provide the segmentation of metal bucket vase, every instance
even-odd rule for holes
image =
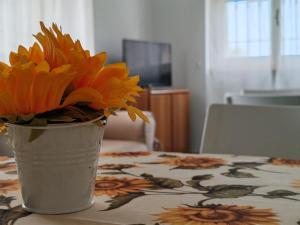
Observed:
[[[8,124],[8,130],[12,148],[15,154],[23,201],[23,208],[27,211],[44,214],[58,214],[69,213],[79,211],[90,207],[93,203],[95,179],[97,170],[98,156],[102,139],[104,133],[104,129],[96,125],[92,121],[72,124],[49,125],[46,127],[37,127]],[[31,142],[30,139],[34,133],[41,134]]]

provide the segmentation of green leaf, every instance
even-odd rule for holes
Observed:
[[[4,163],[0,164],[0,169],[6,168],[7,167],[12,164],[17,164],[14,162],[6,162],[8,163]]]
[[[128,203],[134,199],[145,195],[145,193],[143,192],[135,192],[125,195],[117,196],[110,200],[105,202],[110,203],[109,207],[106,209],[101,211],[106,211],[118,208]]]
[[[46,130],[42,129],[31,129],[30,138],[29,136],[28,142],[32,142],[41,136]]]
[[[208,197],[219,198],[236,198],[249,195],[250,194],[252,194],[255,189],[259,187],[258,186],[242,185],[217,185],[213,186],[209,186],[208,188],[209,192],[202,194]]]
[[[147,164],[152,165],[161,164],[161,162],[139,162],[139,164]]]
[[[127,174],[121,171],[119,172],[101,172],[101,174],[110,175],[118,175]]]
[[[8,117],[3,117],[8,123],[12,123],[13,124],[17,122],[17,116],[6,116]]]
[[[4,173],[6,174],[11,175],[17,175],[18,174],[16,170],[12,171],[8,171]]]
[[[300,193],[291,192],[293,191],[283,190],[273,190],[275,191],[267,192],[267,196],[265,196],[263,197],[270,198],[280,198],[290,196],[294,196],[299,194]]]
[[[13,225],[17,220],[17,219],[30,215],[31,213],[24,210],[21,205],[18,205],[18,206],[8,209],[0,209],[0,217],[1,225]]]
[[[234,167],[239,169],[248,168],[254,169],[259,166],[265,165],[267,163],[253,162],[235,162],[231,165]]]
[[[11,208],[11,207],[10,205],[13,200],[15,200],[15,197],[9,196],[11,197],[7,197],[3,195],[0,195],[0,205],[2,206],[6,206],[7,208]]]
[[[256,176],[254,176],[254,175],[250,173],[242,172],[238,171],[238,169],[234,168],[236,169],[229,169],[229,171],[224,173],[220,173],[223,175],[228,177],[241,178],[256,178]]]
[[[200,175],[194,176],[193,175],[192,180],[202,181],[204,180],[208,180],[214,177],[212,176],[214,175],[209,174],[204,174],[206,175]]]
[[[17,119],[23,120],[25,122],[29,122],[30,121],[34,118],[34,114],[29,114],[27,115],[22,115]]]
[[[193,188],[201,191],[207,191],[207,187],[204,186],[200,184],[201,181],[208,180],[214,177],[212,176],[214,175],[208,174],[204,174],[206,175],[197,175],[192,177],[192,180],[187,181],[186,183],[189,185]]]
[[[201,185],[199,180],[188,180],[190,181],[185,182],[193,188],[201,191],[207,191],[207,188]]]
[[[31,131],[30,136],[28,140],[30,142],[34,141],[35,140],[42,135],[45,131],[45,129],[36,129],[32,128]],[[42,118],[34,118],[29,125],[32,126],[38,126],[43,127],[48,125],[46,124],[48,124],[46,119]]]
[[[51,117],[50,116],[47,120],[49,121],[47,122],[53,122],[55,123],[59,122],[68,123],[73,122],[77,119],[75,119],[69,116],[65,115],[59,115]]]
[[[179,156],[168,154],[161,154],[157,156],[160,157],[165,158],[163,157],[168,158],[176,158]]]
[[[168,189],[179,188],[184,186],[184,184],[179,180],[168,178],[159,177],[155,177],[149,174],[144,174],[146,173],[142,174],[141,175],[141,176],[150,181],[159,188]]]
[[[32,126],[38,126],[43,127],[48,125],[46,124],[48,124],[46,119],[44,118],[33,118],[33,120],[31,121],[29,125]]]

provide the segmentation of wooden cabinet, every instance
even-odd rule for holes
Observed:
[[[189,141],[188,139],[189,123],[188,125],[189,119],[189,97],[188,93],[182,93],[178,94],[173,94],[172,97],[172,129],[173,141],[172,150],[174,151],[178,151],[180,152],[188,150],[188,145]]]
[[[152,112],[155,118],[156,122],[156,136],[159,140],[161,145],[160,148],[166,150],[171,150],[173,146],[172,141],[172,116],[171,118],[172,110],[172,99],[171,95],[162,95],[158,94],[156,95],[151,95],[151,104],[150,109]]]
[[[156,132],[156,136],[159,140],[161,144],[161,150],[165,151],[178,152],[189,152],[189,139],[188,141],[189,133],[189,94],[188,90],[184,89],[162,89],[158,90],[150,90],[150,110],[153,114],[156,120],[157,125]]]
[[[137,98],[137,103],[131,104],[142,110],[151,111],[155,117],[156,123],[156,138],[158,138],[160,142],[160,148],[162,151],[177,152],[189,152],[189,93],[187,89],[175,89],[146,89],[145,92],[141,93],[141,96]]]

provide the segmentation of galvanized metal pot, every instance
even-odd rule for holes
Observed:
[[[23,206],[27,211],[44,214],[59,214],[75,212],[88,208],[93,205],[94,188],[100,145],[104,132],[104,128],[99,127],[92,122],[86,122],[69,124],[49,125],[46,127],[37,127],[8,124],[8,130],[11,143],[16,159],[23,200]],[[34,132],[41,134],[31,142],[30,138]]]

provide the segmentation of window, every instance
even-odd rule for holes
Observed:
[[[281,22],[282,20],[281,29],[281,34],[282,38],[281,42],[282,50],[282,55],[300,55],[300,4],[299,0],[281,0]]]
[[[227,0],[226,6],[227,28],[227,51],[229,56],[244,57],[257,57],[270,56],[274,51],[286,56],[300,55],[300,0]],[[274,35],[280,35],[278,44],[272,45]],[[275,51],[271,46],[279,46],[280,51]],[[274,32],[277,28],[274,26],[280,26],[280,32]],[[272,18],[277,21],[273,22]]]
[[[228,24],[227,22],[228,36],[228,47],[230,55],[243,56],[255,57],[260,56],[266,56],[270,55],[271,45],[270,37],[271,31],[271,0],[255,0],[251,1],[239,0],[231,0],[227,2],[227,16]]]

